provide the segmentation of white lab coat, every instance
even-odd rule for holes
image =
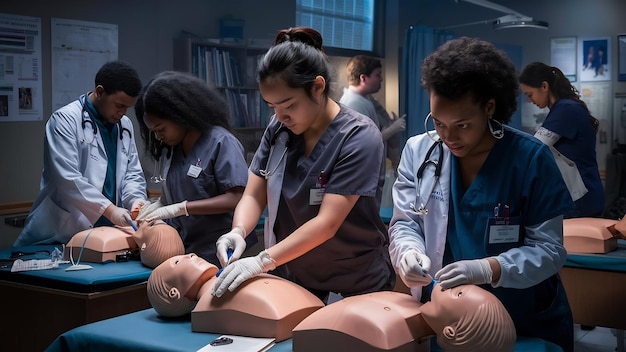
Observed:
[[[92,227],[111,203],[102,193],[107,167],[107,158],[100,132],[93,136],[93,126],[88,122],[82,128],[83,112],[88,120],[87,113],[83,111],[84,96],[54,112],[47,123],[44,144],[44,164],[40,186],[40,192],[34,203],[23,230],[15,242],[13,246],[59,242],[66,243],[75,233]],[[134,130],[130,119],[125,115],[121,121],[121,126],[131,132],[124,131],[122,140],[117,139],[116,192],[117,206],[129,209],[136,200],[146,199],[146,183],[134,140]]]
[[[444,254],[448,222],[450,183],[450,150],[443,144],[443,150],[441,174],[437,182],[434,176],[435,168],[433,164],[425,168],[422,179],[421,190],[417,189],[418,180],[416,174],[423,162],[428,150],[435,142],[425,134],[420,134],[409,139],[404,147],[398,169],[398,176],[393,186],[392,192],[394,203],[393,216],[389,226],[390,243],[389,250],[392,263],[398,272],[401,255],[410,248],[416,248],[427,254],[431,260],[431,266],[430,273],[434,275],[441,268]],[[428,210],[428,215],[419,215],[411,208],[417,208],[423,203]],[[435,148],[428,160],[439,161],[439,149]],[[411,289],[412,295],[419,301],[421,294],[421,287]]]
[[[443,144],[442,171],[437,183],[433,189],[435,167],[431,165],[424,170],[421,187],[417,187],[418,182],[416,174],[423,162],[428,150],[434,143],[425,133],[409,139],[404,148],[398,170],[398,177],[393,187],[394,211],[389,229],[390,241],[389,251],[392,262],[397,272],[401,258],[405,251],[412,248],[419,249],[431,259],[430,275],[434,275],[442,266],[446,242],[449,216],[451,157],[449,149]],[[566,253],[562,243],[562,214],[540,223],[525,226],[524,245],[510,249],[494,257],[500,264],[502,271],[500,279],[493,287],[526,288],[536,285],[554,273],[564,264]],[[423,203],[428,210],[427,215],[419,215],[413,208],[417,208]],[[411,289],[411,294],[419,300],[421,295],[421,287]],[[429,160],[437,161],[440,157],[436,147]]]

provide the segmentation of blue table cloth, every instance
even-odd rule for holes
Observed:
[[[71,352],[75,351],[106,352],[112,351],[155,352],[190,351],[196,351],[209,343],[219,336],[218,334],[192,332],[190,316],[174,319],[162,319],[152,308],[86,325],[71,330],[61,335],[47,348],[45,352]],[[519,352],[555,352],[562,351],[559,347],[553,344],[539,339],[520,337],[517,342],[514,351]],[[274,345],[269,351],[274,352],[292,351],[292,340],[285,340]]]
[[[577,267],[586,269],[619,272],[626,272],[626,241],[622,240],[618,240],[618,247],[616,250],[603,254],[568,254],[565,266],[572,267]]]
[[[143,265],[140,260],[131,260],[127,262],[95,263],[80,263],[90,265],[93,269],[73,271],[64,271],[72,264],[60,264],[58,268],[41,270],[11,272],[11,262],[17,258],[24,260],[33,259],[43,259],[50,258],[50,254],[55,247],[54,245],[40,245],[36,246],[26,246],[0,250],[0,279],[46,287],[84,293],[95,292],[127,286],[146,281],[153,270]]]

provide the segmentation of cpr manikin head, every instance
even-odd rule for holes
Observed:
[[[162,221],[157,221],[152,224],[145,222],[141,223],[138,230],[132,235],[140,250],[140,257],[143,264],[148,267],[152,268],[156,267],[167,259],[177,255],[181,255],[185,253],[185,249],[181,238],[176,229]]]
[[[500,301],[491,293],[475,285],[463,285],[443,291],[438,283],[433,289],[430,301],[421,306],[421,311],[424,319],[434,331],[437,336],[437,344],[447,352],[456,351],[513,351],[516,339],[515,327],[510,316]]]
[[[439,346],[446,351],[512,351],[516,340],[515,328],[509,315],[500,301],[491,293],[475,285],[463,285],[443,292],[439,286],[435,286],[431,301],[424,304],[419,303],[410,295],[404,293],[388,291],[375,292],[348,297],[319,309],[304,320],[293,329],[293,349],[300,352],[313,352],[328,350],[371,352],[430,351],[428,342],[431,336],[436,335]]]
[[[194,254],[187,254],[185,255],[178,255],[167,259],[153,270],[148,280],[147,287],[148,298],[152,306],[160,315],[170,317],[181,316],[191,312],[195,306],[199,297],[200,288],[212,277],[216,274],[218,268],[214,265],[199,257]]]

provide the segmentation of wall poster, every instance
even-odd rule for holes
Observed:
[[[580,82],[599,81],[610,81],[611,79],[612,68],[611,57],[611,39],[607,37],[605,38],[589,38],[581,39],[579,43],[579,56],[581,64],[578,65],[579,69]]]
[[[563,73],[571,82],[575,82],[577,79],[577,37],[561,37],[551,39],[551,66],[554,66],[560,69]]]
[[[42,69],[41,18],[5,14],[0,14],[0,122],[15,121],[35,121],[43,119],[42,102]]]

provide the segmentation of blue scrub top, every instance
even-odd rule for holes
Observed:
[[[547,129],[562,136],[554,145],[557,150],[576,164],[588,192],[581,198],[575,202],[576,209],[565,214],[566,217],[589,217],[600,216],[604,209],[604,191],[597,162],[596,151],[596,132],[594,131],[590,113],[579,103],[571,99],[559,99],[551,108],[542,126]]]
[[[229,189],[240,186],[245,187],[247,180],[247,167],[242,146],[235,136],[222,127],[213,127],[210,131],[202,135],[197,141],[189,155],[185,155],[179,145],[173,148],[171,164],[166,177],[167,186],[172,199],[166,199],[163,195],[164,204],[172,204],[181,202],[185,200],[190,201],[210,198],[223,194]],[[216,242],[219,237],[231,230],[233,212],[219,214],[182,216],[166,220],[170,225],[177,229],[183,241],[186,253],[193,253],[216,265],[220,265],[216,255]],[[189,169],[194,165],[203,169],[197,177],[188,175]]]
[[[334,237],[310,251],[284,265],[283,276],[310,290],[336,292],[346,296],[375,291],[394,284],[395,274],[390,263],[387,246],[388,240],[386,228],[379,214],[384,176],[384,151],[381,133],[370,118],[342,105],[340,111],[320,138],[309,156],[305,156],[303,137],[292,135],[286,157],[285,173],[274,231],[279,242],[318,214],[320,205],[310,205],[311,190],[319,187],[319,176],[323,170],[326,178],[325,193],[361,196]],[[259,170],[266,168],[272,137],[277,131],[279,123],[274,117],[268,127],[249,169],[260,177]]]
[[[525,133],[506,126],[504,137],[496,142],[468,190],[464,188],[458,158],[451,156],[451,191],[450,214],[444,264],[460,260],[484,258],[497,255],[511,248],[523,245],[526,234],[525,226],[536,225],[565,213],[574,207],[570,195],[548,147]],[[573,345],[572,316],[564,289],[556,273],[533,287],[523,289],[481,286],[495,295],[501,300],[514,321],[518,335],[523,336],[538,337],[558,344],[566,350]],[[494,207],[508,205],[510,218],[516,218],[519,225],[519,242],[499,244],[488,244],[488,219],[494,216]]]

